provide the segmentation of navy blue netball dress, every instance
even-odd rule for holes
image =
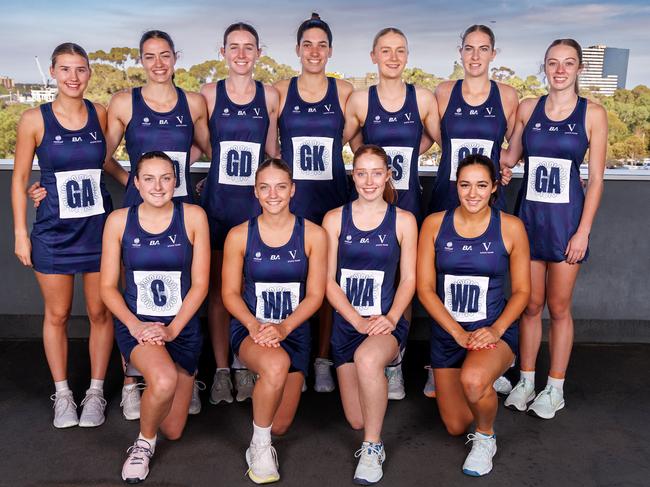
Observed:
[[[141,155],[151,151],[163,151],[173,160],[176,176],[176,184],[173,199],[189,203],[194,203],[194,191],[191,184],[190,175],[190,152],[193,140],[194,128],[191,114],[185,93],[182,89],[176,87],[178,100],[176,105],[171,111],[163,113],[152,110],[146,103],[142,95],[141,88],[133,88],[132,93],[132,116],[125,132],[126,147],[131,165],[131,170],[125,192],[123,207],[129,207],[143,202],[133,183],[135,166]]]
[[[451,316],[468,332],[492,325],[502,313],[507,301],[504,292],[508,277],[509,255],[502,239],[500,210],[492,208],[491,218],[487,229],[482,235],[472,238],[466,238],[457,234],[454,225],[454,210],[450,210],[445,213],[435,244],[436,292]],[[433,368],[460,368],[468,351],[456,343],[453,337],[434,321],[431,330],[431,364]],[[511,349],[516,356],[518,348],[518,323],[514,323],[506,331],[501,338]]]
[[[129,310],[136,315],[139,320],[145,322],[161,322],[168,326],[180,310],[183,301],[191,286],[191,271],[193,252],[185,227],[183,203],[175,200],[172,219],[167,229],[160,233],[152,234],[143,229],[139,223],[138,206],[129,207],[125,229],[122,238],[122,257],[126,280],[124,299]],[[191,375],[196,372],[202,343],[202,338],[198,316],[194,315],[176,338],[165,346],[173,361],[177,363]],[[138,343],[125,325],[115,318],[115,336],[121,353],[128,364],[133,349]]]
[[[243,298],[249,310],[256,318],[258,322],[265,324],[279,324],[294,312],[304,297],[308,272],[308,258],[305,252],[305,226],[303,218],[296,216],[292,235],[287,243],[279,247],[272,247],[265,244],[260,236],[257,218],[249,219],[246,249],[244,259],[244,281]],[[290,372],[302,372],[306,378],[308,372],[310,349],[310,323],[306,321],[292,331],[279,345],[289,354],[291,363]],[[248,329],[234,317],[231,322],[231,346],[234,353],[238,354],[242,342],[249,334]]]
[[[365,144],[373,144],[381,146],[386,152],[389,157],[393,184],[398,193],[397,206],[414,214],[419,223],[422,219],[422,191],[418,176],[419,162],[419,151],[423,128],[417,104],[415,85],[406,84],[406,95],[403,107],[395,112],[388,111],[381,105],[376,86],[370,86],[368,93],[368,110],[365,122],[362,128],[362,136]]]
[[[586,128],[587,99],[580,97],[572,114],[564,121],[552,121],[545,115],[545,95],[538,102],[525,128],[522,136],[525,166],[524,178],[517,201],[516,213],[523,221],[527,231],[530,244],[531,259],[552,262],[561,262],[566,260],[565,252],[569,242],[579,226],[585,198],[581,182],[579,169],[589,145]],[[581,262],[587,261],[588,251]]]
[[[245,105],[236,104],[228,97],[225,80],[217,82],[215,107],[209,121],[212,152],[212,160],[206,183],[201,195],[202,205],[206,211],[210,225],[211,241],[213,249],[222,250],[227,233],[233,227],[260,214],[260,206],[254,194],[254,183],[257,167],[264,159],[266,138],[269,126],[269,117],[266,106],[263,84],[256,81],[256,92],[252,101]]]
[[[401,251],[396,231],[397,211],[395,206],[389,204],[384,219],[377,228],[367,231],[358,230],[353,221],[351,202],[343,207],[338,249],[337,281],[351,304],[362,317],[386,315],[392,307],[397,285],[396,279],[398,273]],[[354,352],[369,335],[361,334],[335,310],[333,318],[333,327],[331,340],[333,360],[335,367],[354,361]],[[392,334],[397,340],[401,351],[405,347],[410,324],[402,316]]]
[[[483,104],[477,106],[469,105],[462,96],[462,80],[458,80],[453,87],[447,107],[441,121],[442,152],[429,209],[430,213],[453,209],[459,205],[456,184],[456,176],[458,163],[468,156],[474,154],[480,154],[488,157],[493,161],[497,176],[500,174],[500,151],[507,129],[507,124],[497,83],[492,80],[489,96]],[[502,188],[498,184],[497,197],[493,207],[505,211],[506,207],[505,194]]]
[[[52,108],[52,103],[46,103],[40,106],[44,122],[43,138],[36,151],[41,173],[40,185],[47,190],[47,195],[37,209],[35,222],[31,234],[32,260],[35,271],[47,274],[68,274],[98,272],[100,267],[103,228],[107,215],[112,209],[111,198],[104,185],[102,170],[106,151],[106,144],[94,105],[89,100],[84,100],[88,116],[86,125],[80,130],[68,130],[58,122]]]
[[[342,153],[342,142],[344,122],[344,116],[339,103],[336,79],[328,77],[328,88],[325,97],[318,102],[312,103],[305,102],[299,95],[296,76],[290,82],[284,107],[279,120],[282,159],[288,163],[292,170],[296,190],[290,204],[292,213],[306,218],[320,225],[325,214],[332,209],[340,206],[348,201],[348,183]]]

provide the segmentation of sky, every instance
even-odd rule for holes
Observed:
[[[182,56],[176,65],[185,67],[217,57],[224,29],[232,22],[245,21],[253,24],[259,31],[264,52],[278,61],[299,68],[295,52],[295,33],[300,23],[316,10],[333,30],[333,55],[327,71],[337,71],[349,76],[360,76],[375,70],[368,55],[376,31],[388,26],[398,27],[406,33],[409,41],[409,65],[442,77],[448,76],[458,55],[459,35],[467,26],[477,23],[489,25],[495,31],[499,52],[492,66],[509,66],[521,77],[539,73],[545,49],[554,38],[573,37],[584,47],[597,44],[630,49],[627,89],[642,84],[650,85],[650,54],[648,29],[650,25],[650,3],[645,0],[615,1],[545,0],[454,0],[447,2],[416,0],[333,0],[329,1],[245,0],[164,0],[94,0],[60,1],[28,0],[12,2],[0,0],[0,5],[7,4],[0,15],[0,75],[10,76],[19,82],[35,82],[41,80],[33,58],[38,55],[45,70],[52,50],[58,43],[71,41],[82,45],[88,52],[120,46],[137,47],[140,35],[146,30],[156,28],[169,32]]]

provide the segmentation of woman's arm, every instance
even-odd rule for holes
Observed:
[[[476,349],[483,348],[496,343],[506,331],[519,317],[526,307],[529,301],[531,289],[530,262],[530,252],[528,239],[524,225],[518,218],[501,212],[502,220],[501,224],[504,243],[509,251],[509,270],[511,282],[511,294],[505,307],[501,314],[491,326],[479,329],[471,333],[467,348]]]
[[[589,174],[583,210],[579,225],[575,233],[571,238],[565,252],[567,264],[575,264],[584,258],[588,245],[589,236],[601,199],[604,187],[604,174],[607,146],[608,126],[606,110],[601,106],[590,101],[587,108],[586,124],[589,137],[589,159],[588,164]]]
[[[432,145],[429,141],[434,141],[441,147],[441,142],[440,121],[438,105],[434,93],[425,88],[418,87],[416,90],[416,96],[422,117],[422,121],[425,131],[423,135],[424,142],[428,143],[428,145],[420,143],[420,153],[426,152]]]
[[[31,173],[35,150],[44,132],[44,125],[39,108],[33,108],[23,113],[18,123],[15,155],[14,160],[14,168],[12,176],[11,195],[14,225],[15,247],[15,255],[23,265],[31,267],[31,244],[26,220],[27,206],[27,186]]]
[[[352,92],[347,101],[345,111],[345,122],[343,134],[343,145],[353,140],[356,135],[360,133],[361,127],[366,118],[367,110],[367,90],[357,91]],[[350,146],[355,150],[357,147]]]
[[[328,243],[327,248],[327,272],[326,293],[328,301],[337,312],[361,334],[367,334],[367,330],[369,325],[369,320],[361,316],[351,304],[342,289],[336,281],[338,258],[338,243],[342,214],[342,206],[327,213],[323,221],[323,228],[325,229]]]
[[[280,157],[280,150],[278,134],[278,124],[277,124],[279,113],[279,95],[277,90],[271,86],[265,85],[265,91],[267,110],[269,117],[269,124],[265,146],[265,152],[269,157],[276,158]]]
[[[508,150],[501,149],[500,163],[503,168],[511,168],[515,166],[521,158],[523,151],[523,146],[522,139],[524,128],[531,116],[538,99],[525,99],[518,105],[514,126],[511,134],[508,138]]]
[[[117,161],[113,156],[118,147],[124,135],[127,124],[131,117],[131,93],[126,91],[116,94],[112,97],[108,107],[107,122],[105,133],[106,145],[106,156],[103,169],[121,184],[125,187],[128,181],[129,174]]]
[[[205,98],[200,94],[187,91],[186,95],[193,121],[194,129],[193,148],[196,147],[210,159],[212,156],[211,152],[210,135],[208,125],[208,112]],[[191,163],[195,162],[201,155],[192,153],[190,159]]]

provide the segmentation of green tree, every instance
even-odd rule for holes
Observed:
[[[108,53],[102,50],[89,53],[89,57],[91,61],[97,61],[110,64],[123,72],[124,78],[128,80],[127,65],[130,62],[134,63],[138,61],[139,57],[139,52],[137,48],[121,47],[112,47]]]
[[[448,79],[450,80],[454,80],[463,79],[464,77],[464,69],[462,65],[457,61],[454,61],[453,70]]]
[[[175,74],[174,80],[176,85],[184,90],[188,91],[199,92],[201,84],[195,77],[190,74],[190,72],[182,68],[176,69]]]
[[[259,81],[271,84],[281,80],[290,78],[299,74],[299,73],[289,66],[284,64],[280,64],[270,57],[268,56],[261,56],[256,65],[254,71],[254,78]]]
[[[409,68],[405,69],[402,77],[405,82],[410,83],[427,88],[433,91],[443,80],[442,78],[439,78],[432,74],[426,72],[421,69],[416,67],[417,68]]]
[[[208,60],[193,66],[189,68],[189,74],[196,79],[197,79],[200,84],[204,84],[208,82],[212,82],[226,77],[228,73],[228,69],[225,62],[221,60]]]
[[[31,106],[24,104],[13,104],[4,106],[0,105],[0,158],[12,158],[15,152],[16,132],[19,119],[23,112]]]

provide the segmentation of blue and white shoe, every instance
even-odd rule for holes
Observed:
[[[383,476],[383,472],[382,465],[386,457],[385,451],[382,443],[372,443],[364,440],[360,449],[355,453],[355,457],[360,459],[354,474],[353,483],[360,485],[372,485],[380,481]]]
[[[466,444],[472,442],[472,448],[465,461],[462,470],[467,475],[476,477],[486,475],[491,471],[493,466],[492,459],[497,452],[496,435],[488,436],[478,432],[474,434],[468,434]]]

